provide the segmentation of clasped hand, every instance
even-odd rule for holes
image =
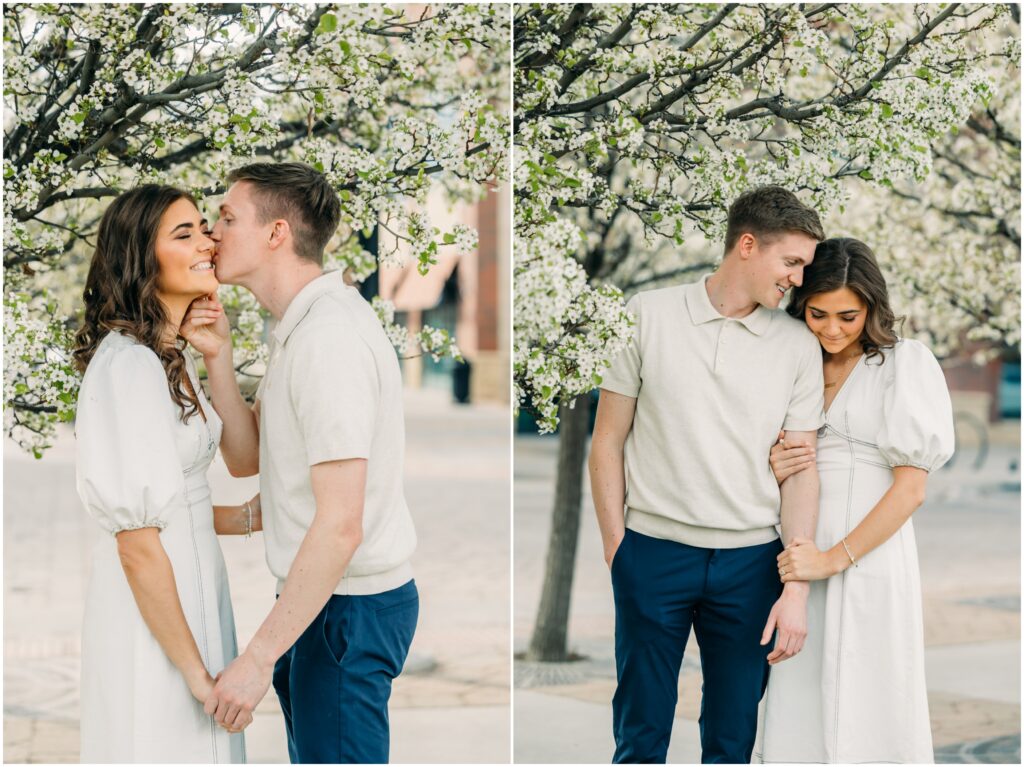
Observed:
[[[827,554],[819,550],[814,542],[805,538],[795,537],[785,549],[777,557],[780,579],[784,582],[821,580],[832,576],[836,571],[829,559]]]
[[[253,711],[265,695],[271,683],[272,669],[263,670],[248,653],[243,653],[216,677],[216,684],[205,702],[204,709],[220,725],[230,732],[240,732],[253,722]]]

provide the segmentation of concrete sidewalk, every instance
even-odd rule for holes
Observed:
[[[507,409],[499,406],[454,406],[445,393],[428,390],[406,392],[407,445],[406,490],[420,540],[413,562],[421,598],[420,621],[406,672],[395,683],[391,704],[392,761],[427,763],[508,762],[510,753],[509,710],[509,431]],[[67,432],[41,462],[6,443],[4,461],[4,762],[77,762],[79,637],[88,564],[99,529],[82,508],[74,489],[73,440]],[[273,603],[275,583],[265,564],[262,539],[221,538],[230,578],[239,642],[244,647]],[[283,720],[272,690],[261,704],[247,733],[248,756],[252,762],[287,762]],[[215,503],[238,503],[255,493],[256,479],[232,480],[219,458],[209,472]]]
[[[972,456],[963,454],[955,466],[930,478],[928,501],[914,516],[924,590],[927,680],[937,762],[1020,763],[1020,491],[1019,448],[995,444],[981,470],[972,469]],[[570,620],[570,645],[585,660],[566,664],[515,663],[515,719],[514,756],[517,763],[608,763],[614,750],[611,728],[611,700],[615,687],[612,591],[586,481],[582,520]],[[515,441],[514,517],[514,650],[524,652],[532,629],[543,576],[558,442],[556,437],[519,436]],[[680,675],[679,698],[669,756],[670,762],[699,763],[700,751],[697,723],[701,677],[697,649],[692,639]]]

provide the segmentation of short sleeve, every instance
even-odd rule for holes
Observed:
[[[618,353],[603,376],[599,388],[637,399],[640,390],[642,362],[640,352],[641,318],[641,310],[640,306],[641,294],[636,294],[626,305],[626,309],[634,318],[633,334],[626,346]]]
[[[380,401],[380,384],[376,361],[369,344],[352,328],[340,324],[318,323],[295,332],[289,340],[291,364],[289,375],[292,404],[303,437],[309,466],[328,461],[370,457]]]
[[[806,328],[801,328],[802,334],[800,352],[796,376],[783,427],[787,431],[816,431],[825,423],[824,412],[824,383],[822,357],[819,342]]]
[[[156,355],[148,348],[135,344],[100,350],[90,363],[80,391],[76,420],[76,488],[88,512],[110,533],[149,527],[164,528],[181,495],[184,479],[174,437],[175,424],[164,369]]]
[[[941,367],[931,351],[917,340],[902,340],[889,354],[885,364],[894,366],[888,373],[883,407],[884,419],[878,439],[879,449],[891,466],[913,466],[931,472],[941,467],[953,454],[955,445],[952,407],[947,385]]]

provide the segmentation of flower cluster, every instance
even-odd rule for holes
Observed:
[[[74,415],[80,379],[70,360],[71,333],[58,317],[56,302],[45,291],[33,296],[24,292],[11,292],[4,296],[4,425],[6,433],[23,448],[32,452],[38,459],[53,438],[56,422],[71,420]]]
[[[537,235],[517,245],[524,251],[516,256],[514,274],[514,305],[516,309],[514,325],[514,401],[519,405],[526,405],[535,413],[542,433],[556,429],[559,399],[568,391],[585,392],[600,384],[602,372],[631,336],[632,320],[623,306],[621,292],[616,287],[589,284],[584,269],[571,257],[578,247],[579,230],[567,221],[555,219],[537,230]]]

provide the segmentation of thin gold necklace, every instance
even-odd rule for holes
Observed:
[[[823,388],[828,389],[837,386],[844,378],[848,373],[847,367],[851,369],[850,363],[856,361],[862,356],[863,352],[849,358],[843,363],[843,367],[838,377],[831,382],[826,382]]]

